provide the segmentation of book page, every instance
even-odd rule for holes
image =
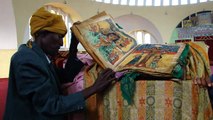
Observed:
[[[131,54],[125,58],[126,59],[122,61],[116,69],[118,70],[129,69],[134,69],[138,71],[146,73],[151,72],[154,74],[158,74],[162,73],[166,74],[166,73],[170,74],[173,69],[173,68],[177,63],[178,59],[180,55],[184,49],[185,48],[185,44],[142,44],[144,45],[140,45],[131,52]]]
[[[80,41],[84,47],[93,58],[97,58],[95,60],[99,63],[101,63],[104,68],[108,67],[114,69],[125,56],[134,48],[137,44],[136,40],[117,27],[110,15],[105,14],[101,13],[101,14],[94,16],[88,20],[84,21],[80,24],[76,25],[75,29],[79,29],[73,31],[77,36],[77,37],[81,39]]]

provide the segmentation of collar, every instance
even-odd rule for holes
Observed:
[[[50,65],[51,62],[48,56],[45,54],[47,60]]]
[[[32,50],[36,52],[42,59],[46,64],[49,64],[51,62],[47,55],[43,52],[43,51],[36,43],[32,42]]]

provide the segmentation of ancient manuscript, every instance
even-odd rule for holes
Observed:
[[[137,44],[137,41],[122,29],[119,28],[111,16],[104,12],[101,13],[90,18],[78,24],[75,24],[72,28],[72,30],[83,46],[86,50],[93,58],[96,62],[104,68],[111,68],[116,71],[120,71],[128,69],[146,73],[152,72],[152,74],[157,75],[164,73],[165,76],[169,76],[174,69],[177,66],[179,58],[185,48],[185,44],[154,44]]]

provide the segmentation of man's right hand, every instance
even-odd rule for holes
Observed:
[[[117,78],[115,78],[115,73],[112,69],[108,68],[106,69],[104,69],[98,76],[94,84],[91,86],[83,90],[83,94],[85,99],[86,99],[90,96],[96,93],[99,93],[106,89],[111,85],[112,85],[113,80],[114,81],[117,81]]]
[[[112,69],[108,68],[106,69],[104,69],[98,76],[98,77],[93,85],[93,86],[96,90],[96,94],[98,92],[101,92],[107,88],[112,82],[112,81],[116,80],[115,75],[115,73]]]

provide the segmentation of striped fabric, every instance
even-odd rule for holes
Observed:
[[[100,95],[95,96],[95,95],[88,99],[87,103],[88,109],[87,114],[87,118],[91,119],[106,120],[209,120],[213,115],[211,106],[208,95],[208,91],[204,88],[201,88],[194,84],[193,84],[192,80],[186,80],[178,82],[167,80],[160,81],[158,80],[140,80],[136,82],[136,89],[134,97],[134,102],[132,105],[128,105],[127,101],[124,100],[120,89],[120,83],[116,83],[104,96]],[[90,86],[94,81],[90,80],[86,81],[86,86]]]
[[[92,96],[87,102],[88,109],[87,114],[87,118],[91,119],[106,120],[208,120],[213,119],[213,113],[210,102],[207,89],[198,86],[194,84],[193,79],[197,77],[207,78],[211,72],[210,69],[208,57],[204,49],[203,44],[189,43],[191,56],[188,57],[188,63],[186,67],[185,78],[179,81],[167,80],[140,80],[136,81],[136,88],[133,99],[133,105],[128,105],[127,101],[123,99],[121,90],[120,89],[121,84],[117,83],[109,90],[105,92],[104,97],[103,94],[97,95]],[[87,87],[93,84],[94,80],[98,76],[94,73],[98,73],[99,66],[95,65],[88,68],[85,72],[85,86]]]
[[[84,118],[91,120],[209,120],[213,119],[213,113],[210,102],[207,89],[198,86],[194,84],[193,80],[196,76],[206,78],[210,75],[210,68],[208,58],[202,44],[189,43],[190,47],[190,55],[192,55],[188,57],[188,63],[186,67],[185,78],[179,81],[169,80],[171,79],[163,80],[140,80],[136,81],[136,88],[133,99],[133,104],[129,105],[126,100],[122,97],[122,93],[120,89],[121,85],[119,82],[114,85],[108,90],[107,89],[103,95],[103,93],[96,95],[91,96],[87,101],[87,108],[86,112],[80,115],[85,115]],[[92,64],[84,70],[84,82],[82,82],[85,88],[92,85],[97,77],[98,72],[102,69],[96,64]]]

